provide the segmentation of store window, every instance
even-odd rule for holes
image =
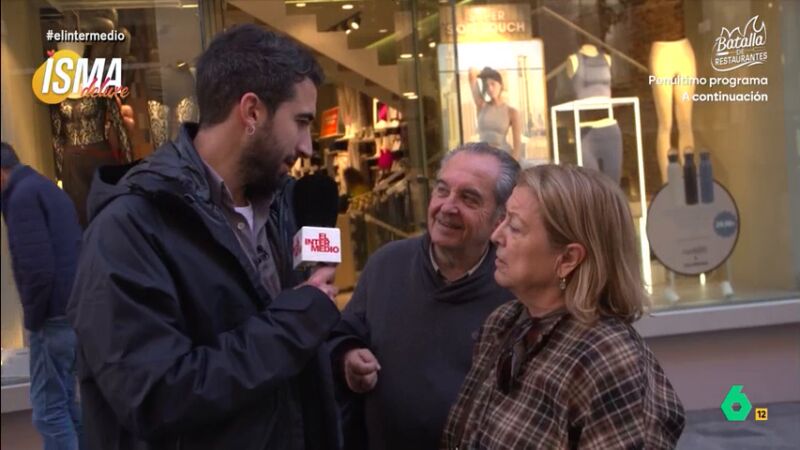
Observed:
[[[524,165],[548,162],[577,164],[599,170],[618,182],[627,197],[639,232],[643,273],[656,310],[797,297],[800,286],[800,238],[796,231],[800,194],[796,181],[798,174],[798,123],[796,106],[798,62],[796,42],[791,41],[791,18],[798,15],[793,1],[577,0],[446,2],[440,6],[441,31],[451,31],[438,50],[443,148],[472,140],[487,140],[519,156]]]
[[[643,275],[656,310],[796,297],[800,286],[800,238],[792,225],[800,223],[797,126],[795,98],[798,63],[792,57],[789,21],[798,14],[791,1],[664,0],[380,1],[229,1],[224,26],[247,22],[284,32],[316,52],[328,75],[328,83],[320,89],[320,129],[317,162],[297,168],[296,175],[324,169],[340,182],[341,194],[349,199],[341,223],[355,256],[340,269],[342,290],[353,287],[366,258],[385,242],[424,232],[428,186],[445,152],[465,142],[483,140],[509,151],[525,165],[551,162],[577,164],[602,171],[617,182],[627,197],[639,235]]]
[[[180,0],[155,2],[122,0],[102,2],[102,9],[95,2],[81,1],[47,2],[13,0],[2,2],[2,139],[15,147],[22,162],[58,182],[85,215],[86,194],[96,165],[124,162],[145,157],[163,142],[174,137],[181,122],[198,120],[198,111],[194,98],[194,63],[202,48],[200,12],[197,1]],[[19,299],[13,279],[3,224],[2,271],[2,385],[20,383],[28,378],[28,365]],[[57,67],[47,72],[48,61],[56,64],[65,57],[78,67],[83,64],[90,83],[75,82],[80,77],[60,76]],[[32,91],[32,79],[54,88],[50,93]],[[63,96],[55,90],[66,86]]]

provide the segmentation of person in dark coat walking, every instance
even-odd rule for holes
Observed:
[[[338,446],[332,388],[322,381],[330,378],[330,366],[320,347],[340,316],[331,298],[336,294],[331,266],[318,269],[302,284],[291,270],[289,237],[295,232],[289,196],[292,184],[284,178],[297,157],[311,155],[310,127],[316,110],[316,93],[323,74],[311,54],[286,38],[249,24],[231,29],[216,37],[198,61],[196,89],[201,115],[199,124],[184,124],[175,142],[167,143],[134,167],[103,167],[95,176],[89,200],[89,226],[68,313],[79,339],[79,374],[87,443],[90,449],[334,449]]]
[[[81,425],[80,412],[75,401],[75,383],[76,337],[65,316],[65,308],[74,279],[82,234],[75,207],[69,197],[52,182],[28,166],[21,164],[13,148],[4,141],[1,145],[1,158],[2,212],[7,225],[9,250],[12,258],[12,270],[23,307],[25,328],[29,331],[31,387],[30,392],[34,425],[42,436],[45,449],[78,449]]]

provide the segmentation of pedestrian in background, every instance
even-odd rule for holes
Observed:
[[[25,329],[29,331],[30,361],[30,393],[34,426],[42,436],[45,450],[65,450],[78,449],[81,431],[80,411],[75,401],[75,383],[76,337],[65,316],[65,308],[74,281],[82,234],[75,207],[69,197],[51,181],[28,166],[21,164],[13,147],[3,141],[1,145],[1,160],[2,212],[7,225],[9,250],[12,258],[12,270],[23,308]]]

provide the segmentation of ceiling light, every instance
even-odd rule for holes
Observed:
[[[419,58],[422,58],[423,56],[422,52],[421,54],[420,52],[418,55]]]
[[[345,3],[347,4],[344,4],[340,7],[344,10],[351,10],[355,7],[354,6],[353,4]]]
[[[434,48],[436,47],[436,43],[435,41],[431,41],[430,43],[429,41],[429,45],[428,43],[429,48]]]
[[[302,3],[297,3],[294,5],[298,8],[302,8],[306,7],[306,3],[300,2]]]
[[[377,31],[380,33],[383,34],[388,32],[388,29],[383,28]]]
[[[352,29],[348,28],[345,32],[348,36],[352,31]]]
[[[405,92],[401,95],[408,97],[412,97],[418,95],[414,92]]]
[[[360,20],[359,18],[355,18],[351,20],[350,24],[350,28],[351,28],[354,30],[358,30],[360,27]]]
[[[402,59],[410,59],[414,56],[412,54],[408,53],[403,53],[405,54],[401,54],[400,57]]]

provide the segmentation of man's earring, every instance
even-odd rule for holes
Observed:
[[[246,133],[248,136],[252,136],[253,135],[255,131],[255,127],[252,125],[248,125],[246,129]]]
[[[559,283],[559,288],[561,291],[565,291],[566,289],[566,279],[565,277],[561,277]]]

